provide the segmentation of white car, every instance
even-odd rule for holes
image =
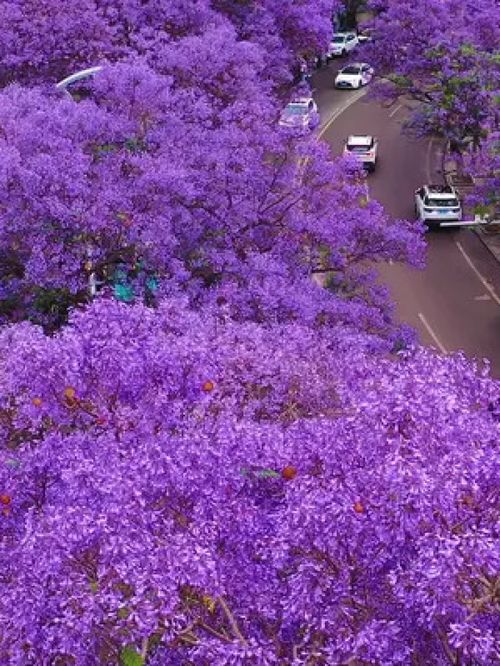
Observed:
[[[335,88],[352,89],[358,89],[367,84],[373,79],[374,71],[372,67],[366,63],[352,63],[339,70],[335,79]]]
[[[462,207],[456,190],[452,186],[434,185],[425,185],[415,191],[415,212],[419,220],[431,227],[438,227],[444,222],[458,221],[462,219]]]
[[[347,32],[343,33],[335,33],[332,38],[327,54],[327,58],[331,58],[337,56],[345,56],[356,48],[358,44],[358,38],[355,32]]]
[[[312,97],[302,97],[290,102],[282,111],[279,122],[280,126],[291,128],[313,128],[319,123],[319,117],[317,105]]]
[[[374,171],[376,166],[378,147],[378,139],[370,135],[350,135],[345,142],[344,151],[344,155],[350,155],[354,156],[370,171]]]

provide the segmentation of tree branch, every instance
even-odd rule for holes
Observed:
[[[249,645],[241,632],[233,615],[231,611],[222,597],[218,597],[218,600],[229,622],[234,635],[238,638],[243,645]]]

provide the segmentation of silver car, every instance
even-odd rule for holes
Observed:
[[[290,128],[312,129],[318,124],[319,118],[318,109],[316,103],[312,97],[299,98],[289,103],[282,111],[279,122],[279,126]]]

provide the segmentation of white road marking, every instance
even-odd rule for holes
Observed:
[[[348,108],[359,99],[367,93],[366,89],[362,88],[354,93],[342,106],[335,110],[317,136],[318,141],[322,136],[329,128],[336,119]]]
[[[423,314],[419,312],[418,317],[435,343],[443,354],[447,354],[447,350],[440,340],[435,332],[432,328]]]
[[[477,301],[490,301],[492,300],[490,295],[488,294],[484,294],[479,296],[474,297],[474,300]]]
[[[402,104],[398,104],[391,112],[389,115],[390,119],[391,118],[402,108]]]
[[[497,294],[495,290],[488,281],[487,281],[476,267],[471,259],[464,249],[459,241],[454,241],[457,247],[468,264],[469,266],[481,282],[496,303],[500,306],[500,298]]]

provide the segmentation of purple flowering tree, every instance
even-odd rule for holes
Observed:
[[[4,328],[0,335],[0,531],[1,537],[0,660],[8,665],[65,664],[345,664],[471,663],[490,666],[498,654],[498,615],[495,610],[498,583],[497,510],[499,481],[500,387],[459,356],[443,358],[424,350],[403,354],[392,361],[373,354],[371,340],[338,326],[327,335],[297,323],[267,326],[229,323],[222,307],[195,313],[180,299],[165,299],[157,310],[100,299],[52,338],[27,323]]]
[[[0,430],[0,663],[10,666],[122,666],[308,664],[464,664],[488,666],[498,657],[498,521],[500,386],[460,355],[444,357],[420,349],[395,353],[407,340],[392,322],[390,303],[367,266],[387,258],[421,264],[421,230],[388,218],[379,203],[368,199],[362,172],[347,161],[330,159],[327,148],[308,135],[279,128],[277,98],[297,58],[311,54],[328,39],[335,2],[264,2],[97,0],[80,3],[5,1],[0,8],[4,37],[0,51],[2,79],[16,82],[0,92]],[[56,93],[52,82],[82,66],[105,64],[96,79],[72,90],[75,97]],[[118,303],[111,295],[120,271],[134,287],[135,303]],[[487,34],[484,12],[473,30]],[[97,280],[103,289],[92,300],[90,286]]]
[[[463,151],[466,144],[471,140],[475,150],[479,147],[492,125],[498,122],[496,104],[500,80],[499,75],[497,50],[500,19],[498,4],[493,0],[483,0],[473,3],[450,0],[423,0],[417,3],[401,0],[373,0],[372,5],[377,14],[373,23],[376,39],[366,46],[367,53],[379,74],[384,77],[378,90],[387,98],[408,97],[421,103],[409,124],[419,133],[437,133],[451,143],[452,150]]]
[[[312,321],[320,317],[366,321],[361,327],[381,334],[391,328],[387,301],[365,267],[366,262],[390,258],[420,263],[422,247],[419,231],[402,222],[391,222],[376,202],[366,202],[365,184],[358,171],[347,169],[342,161],[331,161],[323,145],[280,129],[276,123],[276,112],[248,68],[242,94],[229,82],[214,90],[209,76],[193,98],[194,82],[181,86],[178,79],[156,73],[146,65],[125,63],[105,68],[90,85],[91,97],[78,103],[68,96],[14,86],[1,93],[0,118],[5,133],[0,139],[4,158],[0,184],[4,205],[0,213],[0,250],[4,259],[1,277],[4,319],[34,317],[52,327],[63,321],[68,307],[88,300],[90,275],[109,285],[120,262],[132,273],[140,260],[159,278],[163,295],[185,291],[195,303],[226,298],[234,316],[255,319],[305,317]],[[319,255],[321,270],[329,276],[330,292],[318,288],[311,282],[311,273],[318,268]],[[359,316],[364,302],[368,308]]]
[[[189,53],[195,63],[199,52],[209,48],[214,34],[232,28],[238,32],[238,42],[252,42],[261,50],[266,66],[266,75],[277,83],[290,80],[290,67],[301,53],[322,51],[329,37],[332,11],[337,4],[332,0],[294,0],[284,3],[269,1],[255,3],[200,0],[171,0],[164,2],[149,0],[88,0],[62,3],[52,0],[5,0],[0,8],[0,23],[3,35],[0,45],[0,73],[3,80],[56,80],[77,70],[106,59],[116,60],[133,55],[140,55],[155,60],[172,47],[188,48],[189,44],[195,47]],[[231,53],[235,43],[230,39],[222,46],[226,54]],[[214,61],[224,54],[219,51]],[[244,58],[238,62],[244,65]]]
[[[480,149],[473,152],[469,152],[462,156],[462,169],[474,179],[475,186],[474,191],[470,198],[472,203],[479,213],[486,214],[492,219],[498,219],[500,211],[500,131],[491,131],[488,136],[482,143]]]

